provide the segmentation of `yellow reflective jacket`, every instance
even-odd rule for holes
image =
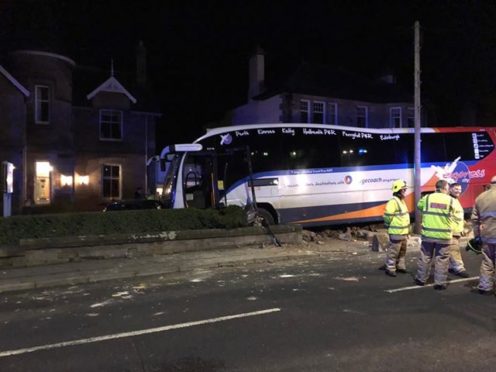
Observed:
[[[454,198],[453,197],[454,201],[453,203],[454,213],[454,219],[452,229],[453,235],[458,236],[460,236],[464,230],[464,210],[460,203],[458,199]]]
[[[422,213],[422,237],[426,238],[431,241],[437,241],[441,243],[449,243],[452,238],[452,233],[453,225],[455,220],[454,199],[450,195],[439,192],[436,192],[425,196],[418,202],[417,207]]]
[[[390,199],[386,205],[384,214],[383,216],[385,225],[388,229],[388,235],[409,235],[410,219],[408,209],[404,200],[403,200],[395,196]]]

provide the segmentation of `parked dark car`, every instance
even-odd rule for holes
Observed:
[[[122,200],[114,201],[105,207],[103,211],[105,212],[110,211],[132,210],[141,209],[162,209],[163,205],[160,201],[156,200],[140,199],[134,199],[130,200]]]

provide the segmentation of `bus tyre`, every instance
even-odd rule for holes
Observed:
[[[263,208],[258,208],[257,215],[258,217],[261,221],[262,225],[274,225],[275,223],[274,217],[273,216],[270,212]]]

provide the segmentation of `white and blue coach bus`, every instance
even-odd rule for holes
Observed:
[[[391,196],[391,182],[396,179],[404,179],[408,183],[407,204],[413,212],[414,194],[412,188],[413,172],[414,131],[410,128],[396,129],[373,129],[313,124],[256,124],[212,129],[193,143],[168,146],[162,150],[161,158],[169,163],[163,185],[162,199],[167,206],[173,208],[202,208],[230,205],[247,206],[255,199],[258,208],[269,223],[298,223],[309,226],[380,220],[385,204]],[[424,192],[432,191],[438,179],[461,182],[463,191],[461,201],[464,208],[470,208],[475,198],[496,172],[495,128],[470,127],[422,128],[421,185]]]

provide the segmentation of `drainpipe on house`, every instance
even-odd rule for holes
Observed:
[[[148,158],[148,115],[145,115],[145,157],[144,161],[145,167],[145,189],[144,187],[145,193],[149,193],[148,184],[148,168],[147,164]]]
[[[20,211],[22,211],[24,206],[26,206],[28,198],[27,189],[27,174],[28,176],[27,167],[27,145],[25,139],[24,140],[24,144],[22,154],[22,186],[21,197],[20,204],[21,202]]]

